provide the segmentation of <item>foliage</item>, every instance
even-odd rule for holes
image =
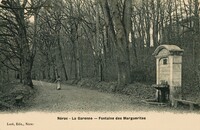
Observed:
[[[124,88],[122,92],[125,94],[130,95],[135,98],[142,99],[153,99],[155,98],[155,94],[156,92],[154,88],[149,85],[147,85],[140,83],[137,82],[129,85],[125,88]]]
[[[0,23],[3,28],[0,28],[0,59],[1,63],[0,66],[1,76],[5,77],[10,75],[10,68],[18,73],[23,80],[42,79],[54,81],[59,74],[62,80],[80,80],[86,78],[94,78],[98,81],[106,81],[117,82],[122,89],[129,84],[136,81],[143,82],[155,83],[155,60],[152,54],[156,47],[162,44],[174,44],[184,49],[183,62],[183,85],[190,83],[193,86],[200,83],[200,74],[198,68],[200,62],[199,58],[200,54],[199,23],[199,7],[198,0],[143,0],[139,1],[125,0],[119,0],[115,1],[109,0],[61,0],[31,1],[18,6],[23,6],[22,10],[24,11],[24,15],[16,6],[9,5],[8,0],[2,0],[5,2],[1,4]],[[17,19],[16,13],[20,13],[23,19]],[[10,0],[16,3],[16,0]],[[23,23],[21,27],[20,21]],[[16,77],[17,74],[11,77]],[[6,72],[7,68],[9,73]]]
[[[108,92],[110,93],[115,92],[131,96],[132,98],[145,99],[154,99],[155,97],[155,92],[156,92],[154,88],[149,85],[144,84],[137,82],[130,84],[123,89],[119,91],[117,89],[117,82],[106,82],[102,81],[102,82],[97,81],[94,79],[87,79],[87,78],[79,81],[74,84],[75,86],[76,84],[80,87],[88,88],[90,89],[94,89],[103,92]]]
[[[16,104],[15,98],[20,95],[23,96],[23,102],[24,107],[27,106],[30,99],[33,98],[34,94],[36,90],[34,90],[29,87],[25,86],[20,83],[16,81],[11,82],[13,83],[5,83],[1,85],[0,86],[0,102],[3,102],[10,105],[12,107],[9,109],[18,108],[18,106]],[[4,110],[4,109],[6,110],[5,106],[1,106],[0,104],[0,110]]]

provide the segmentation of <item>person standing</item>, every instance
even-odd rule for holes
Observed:
[[[60,90],[61,90],[61,80],[60,76],[58,76],[56,81],[57,83],[57,88],[55,89]]]

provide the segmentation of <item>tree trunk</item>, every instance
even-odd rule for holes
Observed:
[[[30,61],[26,59],[22,66],[23,70],[23,84],[25,85],[29,85],[27,86],[33,87],[32,79],[31,74],[33,61],[31,59]]]
[[[160,0],[157,0],[157,4],[155,6],[155,1],[153,0],[151,2],[152,9],[153,21],[152,20],[153,24],[153,35],[152,33],[153,41],[153,46],[157,47],[159,43],[158,42],[158,28],[159,24],[160,10]]]
[[[73,41],[74,41],[73,45],[74,43],[73,47],[74,51],[74,59],[75,61],[74,60],[75,66],[75,78],[76,80],[80,80],[80,58],[79,54],[78,43],[77,39],[74,38]]]
[[[52,80],[55,81],[56,81],[56,79],[57,73],[58,73],[54,63],[53,64],[52,68],[53,70],[53,75]]]
[[[42,74],[42,78],[43,80],[47,78],[46,77],[45,69],[43,67]]]
[[[121,15],[118,8],[119,6],[119,2],[113,1],[108,1],[110,2],[109,5],[107,0],[103,0],[105,1],[102,1],[102,5],[104,8],[104,14],[106,18],[107,25],[110,26],[111,30],[111,34],[114,42],[114,46],[116,50],[117,63],[118,73],[118,89],[121,89],[130,82],[130,65],[129,54],[127,51],[128,47],[127,49],[128,39],[127,41],[128,32],[126,32],[126,28],[122,22],[121,21]],[[114,14],[112,18],[110,14]],[[111,10],[112,7],[112,12],[110,12]],[[123,14],[126,15],[126,13]],[[126,17],[125,15],[124,17]]]
[[[99,73],[100,81],[104,81],[103,68],[103,64],[101,59],[99,66]]]
[[[144,9],[145,7],[145,15],[146,13],[145,18],[146,32],[146,46],[147,52],[150,47],[150,33],[151,35],[150,30],[151,26],[150,19],[150,15],[149,11],[150,13],[149,7],[149,3],[150,2],[146,1],[145,5]],[[147,53],[148,55],[148,52]]]
[[[50,72],[51,72],[50,69],[51,71],[50,66],[51,66],[50,63],[49,59],[48,59],[47,72],[47,76],[49,81],[51,79]]]
[[[18,22],[19,26],[19,34],[20,40],[22,47],[22,55],[23,53],[22,60],[22,68],[23,84],[25,85],[29,85],[27,86],[33,87],[32,79],[31,74],[33,63],[33,59],[34,57],[32,56],[30,47],[27,35],[26,24],[24,13],[25,13],[23,7],[21,10],[20,8],[17,16],[16,14],[16,21]]]
[[[97,63],[96,67],[97,73],[97,75],[96,75],[99,81],[102,81],[103,79],[102,63],[101,50],[102,49],[100,45],[101,44],[100,41],[100,16],[99,11],[100,13],[99,9],[99,5],[98,0],[95,6],[96,8],[96,37],[95,46],[95,50],[97,54],[96,55],[97,58],[94,59],[98,61],[96,61]]]
[[[173,27],[172,23],[173,25],[172,12],[173,12],[172,7],[172,3],[173,5],[172,0],[169,0],[168,3],[168,9],[169,23],[166,25],[168,25],[167,34],[167,42],[171,43],[172,41],[173,43],[172,38],[172,25]]]
[[[198,0],[194,0],[194,28],[193,26],[194,30],[194,38],[193,40],[194,44],[193,42],[194,46],[193,44],[194,50],[194,62],[195,70],[197,74],[198,79],[198,83],[200,83],[200,62],[199,58],[200,54],[199,49],[200,51],[199,47],[200,49],[199,37],[199,33],[200,35],[199,30],[199,25],[200,27],[199,22],[199,5]],[[199,85],[200,87],[200,84]]]
[[[115,26],[115,30],[119,30],[116,32],[116,37],[117,51],[118,55],[117,53],[118,70],[118,85],[119,89],[120,89],[129,83],[130,79],[130,67],[129,54],[127,50],[128,38],[126,36],[128,36],[128,34],[126,35],[125,28],[122,23],[120,19],[120,13],[118,9],[119,5],[118,5],[119,3],[115,1],[116,2],[112,1],[111,4],[113,11],[113,22]],[[125,15],[127,13],[123,14]]]
[[[22,67],[23,83],[25,85],[29,85],[27,86],[33,87],[32,79],[31,74],[33,62],[33,57],[29,55],[31,55],[30,52],[27,39],[26,38],[26,33],[22,31],[23,33],[22,32],[22,37],[23,49],[24,47],[23,52],[23,56]]]
[[[62,50],[60,40],[60,32],[59,30],[57,39],[58,41],[57,40],[58,44],[59,54],[62,66],[63,72],[64,72],[65,80],[68,80],[68,77],[65,65],[62,54]]]
[[[6,69],[7,77],[7,81],[10,81],[9,68],[7,67],[6,66],[7,70]]]
[[[79,57],[77,50],[78,51],[77,49],[76,51],[76,52],[75,56],[76,54],[75,59],[75,79],[80,80],[80,61],[78,60],[80,60]]]

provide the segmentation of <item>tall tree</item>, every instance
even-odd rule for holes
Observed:
[[[127,50],[128,49],[129,37],[128,38],[129,32],[127,32],[126,27],[124,23],[123,18],[125,18],[129,20],[130,17],[126,15],[130,15],[129,11],[130,9],[128,5],[129,4],[131,4],[130,1],[123,1],[122,6],[120,2],[121,1],[117,1],[103,0],[102,2],[103,10],[104,8],[104,13],[107,23],[108,26],[112,26],[110,27],[111,29],[112,37],[114,40],[114,46],[116,50],[116,52],[115,54],[117,59],[118,77],[118,83],[119,89],[130,82],[130,65],[129,54]],[[119,7],[122,7],[126,11],[122,16]],[[112,18],[111,16],[112,14]],[[124,8],[125,7],[127,8]]]
[[[20,43],[20,47],[22,52],[21,59],[21,65],[23,77],[23,83],[32,87],[33,85],[31,76],[31,72],[33,63],[34,55],[35,55],[34,50],[34,44],[30,44],[28,39],[27,32],[27,22],[26,11],[25,11],[28,4],[28,1],[26,0],[21,1],[21,2],[18,0],[7,1],[9,0],[3,0],[2,3],[1,8],[3,8],[8,14],[12,14],[12,18],[13,16],[15,20],[16,21],[12,23],[15,25],[16,25],[17,31],[18,43]],[[7,20],[5,16],[3,16],[5,20],[9,21],[9,17]]]

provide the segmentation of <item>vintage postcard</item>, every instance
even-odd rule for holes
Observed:
[[[95,129],[118,130],[200,130],[200,30],[200,0],[0,0],[0,130],[65,130],[91,130]]]

